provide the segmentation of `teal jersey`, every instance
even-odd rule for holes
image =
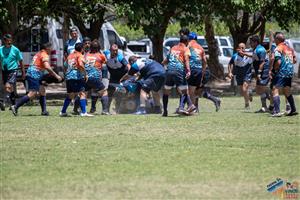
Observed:
[[[22,54],[18,48],[13,45],[9,48],[5,47],[6,46],[1,46],[0,49],[0,59],[2,70],[6,71],[10,70],[14,70],[18,69],[19,63],[22,59],[23,60]]]

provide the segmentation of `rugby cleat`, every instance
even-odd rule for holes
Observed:
[[[68,117],[69,116],[68,113],[64,113],[60,112],[59,115],[61,117]]]
[[[86,113],[80,113],[80,116],[83,117],[94,117],[94,115]]]
[[[268,109],[264,107],[262,107],[262,108],[254,112],[257,113],[264,113],[268,112]]]
[[[219,99],[218,98],[216,102],[215,103],[216,111],[217,113],[220,109],[221,105],[221,100]]]
[[[18,114],[18,112],[15,106],[16,105],[13,105],[10,107],[12,112],[14,116],[17,116]]]
[[[283,115],[283,113],[274,113],[270,116],[273,117],[282,117]]]
[[[41,116],[49,116],[50,115],[48,111],[45,111],[41,113]]]

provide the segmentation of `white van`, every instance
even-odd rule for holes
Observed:
[[[62,76],[63,72],[63,61],[64,51],[63,30],[62,32],[63,24],[63,18],[60,18],[59,22],[52,18],[47,18],[47,22],[44,26],[38,25],[27,31],[19,37],[15,38],[15,45],[19,48],[23,55],[23,62],[26,69],[30,64],[34,55],[40,50],[40,45],[43,43],[48,42],[52,43],[52,49],[50,57],[51,60],[50,65],[56,69]],[[100,31],[99,36],[100,45],[102,50],[110,48],[111,44],[115,43],[119,46],[121,53],[122,51],[127,59],[131,56],[135,54],[126,47],[126,41],[121,40],[120,36],[109,22],[105,22],[102,26]],[[79,30],[79,37],[82,37]],[[22,75],[20,71],[19,76]]]
[[[25,67],[28,67],[30,64],[34,55],[39,51],[42,43],[48,42],[52,43],[52,49],[50,57],[51,61],[51,67],[63,67],[63,49],[64,47],[62,29],[62,24],[51,18],[48,18],[45,27],[38,25],[27,31],[19,37],[15,38],[15,43],[22,53],[23,57],[23,63]]]

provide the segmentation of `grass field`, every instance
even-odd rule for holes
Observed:
[[[300,181],[300,126],[299,116],[276,118],[272,118],[267,114],[253,114],[255,110],[259,108],[259,100],[256,96],[250,113],[243,112],[243,99],[236,97],[222,98],[222,108],[219,113],[214,112],[214,106],[205,99],[200,99],[201,111],[200,115],[189,117],[177,117],[173,115],[167,118],[163,118],[159,115],[136,116],[132,115],[97,116],[93,118],[82,118],[78,117],[64,118],[57,117],[61,107],[52,106],[48,108],[52,116],[47,117],[39,116],[40,110],[39,106],[24,107],[19,110],[19,116],[15,117],[8,111],[0,112],[1,124],[1,180],[1,199],[139,199],[280,199],[267,192],[266,186],[277,178],[281,178],[286,181]],[[175,110],[178,100],[171,100],[170,112]],[[300,111],[300,95],[295,98]]]

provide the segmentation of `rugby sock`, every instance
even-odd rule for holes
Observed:
[[[199,98],[197,96],[195,99],[195,104],[194,104],[196,107],[198,111],[199,109]]]
[[[188,106],[189,107],[193,104],[189,95],[187,94],[185,94]]]
[[[41,108],[42,112],[45,112],[46,110],[46,96],[41,96],[39,97],[39,101]]]
[[[267,106],[266,101],[267,97],[266,93],[264,93],[260,95],[262,107],[266,108]],[[275,103],[274,102],[274,104],[275,104]]]
[[[179,110],[180,109],[184,109],[185,99],[186,101],[186,95],[182,94],[180,100]]]
[[[24,96],[17,101],[15,107],[17,109],[29,101],[31,99],[26,95]]]
[[[102,96],[101,101],[102,107],[102,111],[109,112],[108,106],[109,102],[109,100],[108,96]]]
[[[291,112],[296,112],[296,108],[293,96],[291,94],[288,98],[287,96],[287,99],[291,107]]]
[[[86,99],[80,99],[80,103],[81,113],[86,113]]]
[[[91,96],[91,109],[96,109],[96,105],[98,98],[98,96]]]
[[[78,109],[80,106],[80,97],[78,96],[76,96],[74,100],[74,109],[72,110],[77,111],[78,111]]]
[[[10,99],[12,105],[15,105],[16,104],[15,97],[15,92],[11,92],[9,95],[9,99]]]
[[[165,95],[164,93],[163,98],[163,106],[164,112],[167,112],[168,102],[168,95]]]
[[[64,101],[63,107],[61,111],[62,113],[66,113],[67,108],[69,105],[71,101],[72,100],[68,97],[66,97]]]
[[[274,105],[274,109],[275,113],[280,113],[280,97],[279,96],[275,96],[273,97]]]
[[[218,102],[218,98],[217,98],[210,93],[209,91],[205,91],[203,94],[203,97],[210,100],[214,103],[216,104]]]

